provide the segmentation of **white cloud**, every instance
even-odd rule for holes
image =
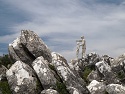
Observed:
[[[116,56],[120,54],[124,53],[125,49],[124,50],[125,45],[123,42],[125,39],[122,35],[125,35],[124,31],[125,29],[125,20],[124,3],[119,4],[121,5],[113,4],[103,4],[97,3],[94,1],[91,3],[85,3],[85,0],[81,1],[82,0],[26,0],[7,0],[4,2],[9,3],[9,4],[17,9],[29,18],[29,21],[26,21],[22,23],[17,23],[13,26],[13,30],[10,30],[16,32],[22,29],[29,29],[35,31],[38,35],[43,36],[48,36],[54,33],[53,37],[49,40],[47,44],[51,43],[52,45],[50,46],[52,50],[56,51],[56,49],[62,47],[62,45],[56,45],[56,47],[53,43],[55,42],[64,43],[63,46],[66,46],[65,43],[67,44],[68,43],[73,45],[71,46],[67,46],[68,49],[58,51],[61,53],[67,57],[67,58],[71,58],[72,54],[75,53],[75,40],[79,38],[80,38],[81,35],[85,35],[85,36],[87,43],[87,52],[93,51],[97,51],[97,53],[102,54],[109,54],[112,56]],[[8,40],[10,40],[16,36],[14,35],[10,36],[5,36],[5,38],[1,37],[1,41]],[[60,38],[55,34],[57,33],[65,33],[64,37],[60,37]],[[70,37],[65,38],[65,35]],[[70,48],[71,48],[71,50],[67,50]]]

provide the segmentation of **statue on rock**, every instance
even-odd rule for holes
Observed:
[[[76,55],[78,60],[79,54],[79,50],[81,46],[82,48],[82,59],[85,55],[86,49],[86,42],[83,35],[82,37],[81,35],[81,39],[80,40],[76,40],[77,44]]]

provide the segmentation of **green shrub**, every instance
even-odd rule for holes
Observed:
[[[117,77],[121,79],[125,78],[125,73],[122,71],[121,71],[117,73]]]
[[[56,89],[59,93],[60,94],[69,94],[69,93],[66,88],[65,84],[57,81],[56,85]]]
[[[84,71],[82,73],[82,78],[87,82],[88,82],[87,78],[89,74],[90,74],[93,69],[92,69],[89,67],[85,67]]]
[[[0,59],[0,65],[3,65],[7,68],[9,64],[12,65],[12,63],[8,54],[1,56]]]
[[[2,94],[12,94],[10,89],[9,86],[8,82],[6,81],[0,81],[0,89],[2,92]]]
[[[106,90],[104,94],[109,94]]]

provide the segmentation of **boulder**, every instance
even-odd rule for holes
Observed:
[[[51,52],[47,46],[40,38],[39,36],[32,31],[28,30],[22,30],[21,33],[20,37],[19,37],[10,44],[9,45],[9,53],[11,57],[14,60],[12,61],[16,61],[20,60],[24,62],[29,63],[29,64],[37,58],[37,57],[42,56],[49,62],[51,63],[52,59]]]
[[[104,55],[101,57],[101,61],[102,60],[108,63],[108,65],[112,65],[111,64],[113,61],[115,59],[107,55]]]
[[[5,78],[6,80],[6,71],[8,70],[5,66],[1,65],[0,68],[0,81],[4,80]]]
[[[118,57],[114,58],[112,62],[111,61],[111,66],[114,67],[120,65],[123,61],[124,63],[125,57],[125,53],[123,54]]]
[[[7,78],[10,88],[11,89],[13,94],[23,94],[21,93],[26,94],[38,94],[37,89],[38,88],[37,85],[38,80],[37,79],[35,75],[33,70],[26,64],[21,61],[18,61],[14,63],[11,67],[6,73]]]
[[[55,90],[51,89],[47,89],[45,90],[44,90],[40,93],[43,94],[60,94]]]
[[[101,78],[97,70],[92,70],[92,71],[88,76],[87,78],[89,82],[93,81],[94,80],[101,81]]]
[[[105,92],[105,87],[106,87],[103,82],[99,82],[95,80],[93,80],[87,87],[91,93],[92,94],[105,94],[106,90]]]
[[[21,32],[20,41],[24,48],[25,48],[29,51],[24,50],[30,55],[31,54],[36,58],[40,56],[43,56],[45,60],[46,59],[50,64],[52,60],[51,52],[49,48],[47,46],[41,39],[37,34],[32,31],[28,30],[22,30]]]
[[[53,72],[51,70],[48,65],[50,63],[41,56],[36,59],[34,60],[36,61],[33,61],[32,65],[34,69],[37,74],[39,79],[40,79],[40,83],[41,82],[44,89],[53,88],[57,87],[56,86],[56,81],[57,81],[55,77],[54,76]]]
[[[56,69],[57,72],[60,77],[65,85],[66,85],[67,90],[72,94],[90,94],[89,90],[87,88],[86,89],[85,82],[73,73],[73,70],[72,72],[68,65],[64,57],[57,53],[53,52],[52,55],[52,63]]]
[[[111,72],[111,68],[108,64],[108,63],[104,61],[99,61],[101,62],[98,62],[95,64],[100,73],[102,73],[105,77],[106,73]]]
[[[113,72],[110,66],[111,65],[107,65],[109,64],[103,60],[95,64],[100,75],[101,79],[105,81],[106,84],[115,83],[120,83],[119,79],[117,77]]]
[[[117,73],[118,71],[123,70],[124,70],[125,65],[124,60],[125,62],[125,54],[122,54],[124,55],[120,55],[119,57],[113,59],[113,61],[111,63],[112,70]]]
[[[33,58],[28,55],[27,54],[22,45],[20,41],[20,37],[19,37],[10,44],[9,45],[9,54],[11,58],[11,59],[13,62],[20,61],[27,62],[29,64],[36,58]]]
[[[108,93],[109,94],[125,94],[125,87],[121,85],[117,84],[110,84],[106,86],[106,90]]]
[[[83,59],[79,60],[79,63],[82,63],[83,68],[84,66],[88,66],[95,65],[98,61],[99,63],[100,59],[99,55],[94,52],[93,53],[87,54]]]

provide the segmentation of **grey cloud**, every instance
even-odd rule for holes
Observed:
[[[121,2],[118,4],[112,4],[107,2],[107,4],[100,3],[95,0],[89,0],[90,3],[84,2],[88,0],[34,0],[23,0],[19,1],[17,0],[9,1],[11,0],[7,0],[3,2],[5,2],[18,9],[25,15],[30,19],[21,23],[17,23],[13,26],[11,31],[15,31],[16,32],[21,30],[22,29],[29,29],[35,31],[37,34],[41,36],[45,42],[52,50],[53,51],[57,51],[61,53],[67,57],[68,59],[72,58],[69,56],[75,56],[75,52],[76,46],[75,40],[80,38],[81,35],[84,35],[86,39],[87,43],[87,53],[92,52],[90,51],[95,51],[100,54],[109,54],[113,56],[116,56],[120,54],[124,53],[125,49],[124,50],[125,44],[121,41],[125,40],[123,36],[124,35],[125,35],[124,31],[125,27],[125,20],[124,3],[120,0]],[[10,36],[10,38],[16,37],[14,36]]]

